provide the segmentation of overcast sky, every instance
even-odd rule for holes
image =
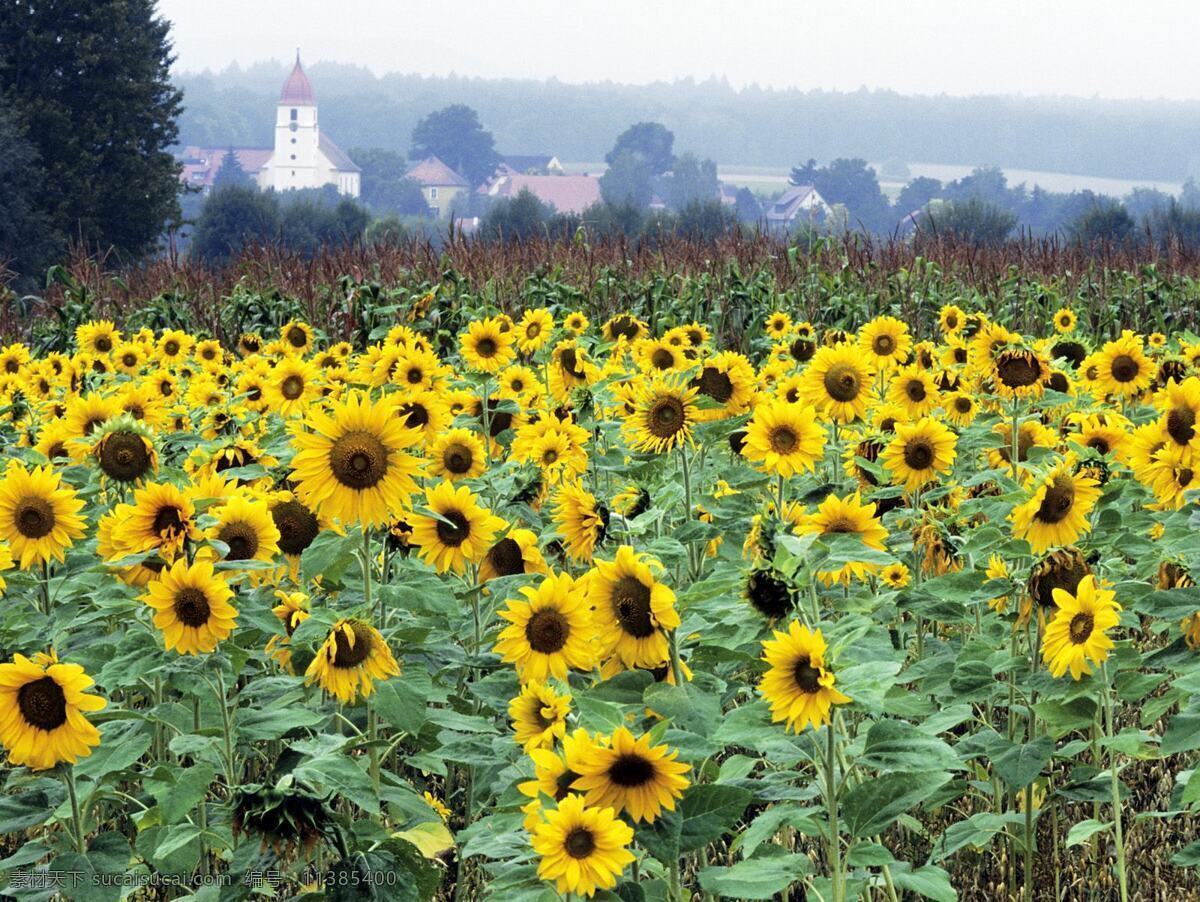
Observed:
[[[685,77],[725,76],[736,85],[839,89],[884,88],[906,93],[1062,94],[1086,97],[1200,99],[1200,4],[1192,0],[941,0],[726,0],[458,0],[432,3],[409,0],[159,0],[160,12],[173,23],[179,69],[191,71],[291,57],[299,45],[306,63],[330,60],[363,64],[373,70],[494,77],[556,78],[567,82],[612,81],[639,83]]]

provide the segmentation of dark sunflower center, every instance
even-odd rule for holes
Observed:
[[[1072,509],[1075,495],[1074,483],[1068,476],[1060,475],[1055,477],[1053,482],[1046,492],[1037,514],[1037,519],[1045,523],[1055,524],[1060,522],[1066,518]]]
[[[293,326],[288,330],[286,338],[291,345],[296,348],[304,348],[308,342],[306,331],[298,326]]]
[[[366,661],[372,650],[373,637],[365,625],[356,622],[351,624],[351,630],[354,635],[354,642],[352,646],[343,629],[339,628],[335,630],[334,641],[335,648],[332,662],[334,666],[343,669],[353,668]]]
[[[796,685],[801,691],[807,694],[816,694],[820,689],[820,669],[812,665],[809,657],[805,656],[798,659],[794,665],[793,674]]]
[[[924,470],[930,468],[934,461],[935,455],[932,447],[925,439],[917,439],[905,444],[903,458],[909,468],[915,470]]]
[[[442,519],[438,520],[436,526],[437,535],[443,544],[453,547],[457,547],[463,544],[469,536],[471,531],[469,519],[461,512],[456,510],[440,512]]]
[[[774,427],[770,432],[768,439],[771,448],[776,454],[785,455],[795,450],[799,443],[799,439],[795,431],[791,426],[782,425]]]
[[[106,353],[112,350],[113,344],[111,338],[106,335],[101,335],[95,339],[94,344],[95,349],[101,353]]]
[[[10,374],[17,374],[20,370],[20,363],[14,358],[8,358],[5,362],[5,371]]]
[[[576,378],[583,378],[584,374],[579,365],[577,351],[573,348],[563,348],[559,355],[559,361],[561,369],[566,373]]]
[[[173,339],[170,339],[164,345],[164,351],[167,356],[176,356],[181,350],[179,342]]]
[[[1061,393],[1068,393],[1070,386],[1065,374],[1058,372],[1052,373],[1047,382],[1047,386],[1053,391]]]
[[[1054,589],[1062,589],[1071,594],[1075,593],[1081,580],[1091,572],[1090,568],[1084,560],[1076,553],[1064,550],[1051,555],[1036,566],[1030,578],[1029,587],[1030,594],[1040,606],[1049,608],[1054,606],[1053,595]]]
[[[541,324],[536,321],[532,321],[526,325],[525,334],[528,339],[533,339],[539,336],[542,330]]]
[[[471,449],[464,445],[455,444],[448,447],[443,456],[445,468],[452,474],[461,475],[469,472],[474,462]]]
[[[575,859],[586,859],[592,854],[596,847],[595,840],[591,831],[581,826],[572,830],[567,836],[564,842],[564,848],[568,855]]]
[[[1015,352],[1002,352],[996,362],[997,375],[1002,384],[1011,389],[1022,388],[1036,383],[1041,377],[1041,369],[1035,356],[1025,350]]]
[[[1069,634],[1071,642],[1077,645],[1084,644],[1092,634],[1094,627],[1094,618],[1092,614],[1085,613],[1081,612],[1073,616],[1069,625]]]
[[[103,443],[99,459],[101,468],[110,478],[123,482],[133,482],[146,473],[151,464],[151,458],[144,439],[138,434],[122,432],[110,434]]]
[[[284,379],[281,388],[281,393],[283,397],[289,400],[295,400],[299,398],[303,395],[305,385],[303,378],[298,375],[290,375]]]
[[[192,587],[188,587],[181,590],[176,594],[174,604],[174,613],[178,620],[188,627],[198,628],[208,622],[211,609],[207,596],[202,590]]]
[[[732,397],[734,386],[728,375],[714,367],[705,367],[695,384],[703,394],[722,404],[727,402]]]
[[[1188,487],[1191,483],[1195,475],[1193,469],[1185,467],[1179,470],[1177,476],[1177,484],[1181,487]]]
[[[505,537],[492,546],[488,553],[488,560],[498,576],[508,576],[524,573],[524,560],[520,546],[513,538]]]
[[[350,431],[339,437],[330,448],[329,461],[332,474],[343,486],[357,490],[371,488],[383,480],[388,468],[388,450],[375,434],[364,431]]]
[[[798,338],[790,345],[790,353],[794,360],[798,362],[804,362],[812,358],[815,352],[815,343],[807,338]]]
[[[846,364],[839,364],[830,368],[824,377],[824,387],[829,396],[837,402],[846,403],[853,401],[858,397],[860,390],[860,377],[858,372],[852,367]]]
[[[906,394],[909,399],[914,402],[920,402],[925,400],[927,396],[926,388],[923,382],[919,380],[910,380],[905,387]]]
[[[896,340],[890,335],[882,334],[877,336],[873,339],[872,346],[874,353],[879,356],[888,356],[894,353],[896,349]]]
[[[614,319],[610,325],[610,330],[614,338],[622,337],[623,336],[630,339],[636,338],[639,332],[639,328],[635,320],[627,316],[619,316]]]
[[[1185,406],[1171,409],[1167,416],[1166,431],[1177,444],[1184,445],[1189,444],[1195,436],[1196,413],[1192,408]]]
[[[654,630],[651,614],[651,590],[634,576],[624,576],[616,582],[612,589],[611,596],[612,609],[623,631],[637,638],[645,638],[653,634]]]
[[[424,427],[428,424],[430,419],[428,409],[423,405],[416,402],[408,402],[399,406],[398,411],[401,416],[406,418],[406,425],[411,428],[419,429]]]
[[[252,559],[257,552],[259,545],[259,538],[253,527],[248,524],[235,522],[223,526],[219,532],[218,539],[229,546],[228,560],[245,560]]]
[[[675,363],[674,355],[668,350],[664,348],[658,348],[652,354],[650,360],[653,367],[657,369],[663,370],[671,368]]]
[[[558,653],[566,644],[570,631],[570,625],[566,618],[556,610],[542,609],[532,615],[526,625],[526,638],[531,648],[539,653],[548,655]]]
[[[643,786],[652,781],[655,775],[655,769],[653,763],[640,755],[633,753],[621,755],[614,760],[609,769],[608,776],[612,783],[624,788],[634,788]]]
[[[1109,442],[1103,437],[1095,436],[1088,440],[1087,445],[1101,454],[1105,455],[1109,452],[1110,448]]]
[[[656,400],[650,409],[647,419],[647,426],[652,435],[658,438],[671,438],[683,428],[685,421],[685,409],[681,400],[674,397],[664,397]]]
[[[67,719],[66,697],[61,687],[50,675],[22,685],[17,693],[18,706],[23,719],[27,724],[45,731],[51,731],[63,725]]]
[[[54,509],[46,498],[39,497],[29,497],[21,500],[18,504],[15,511],[15,520],[18,531],[27,539],[39,539],[47,535],[53,530],[56,520]]]
[[[968,397],[960,397],[955,399],[954,406],[957,412],[961,414],[967,414],[972,410],[973,402]]]
[[[498,348],[497,342],[488,336],[477,341],[475,348],[477,355],[485,359],[491,358],[496,355]]]
[[[748,599],[755,609],[772,620],[786,615],[794,606],[794,599],[788,584],[766,571],[757,571],[752,573],[747,582],[746,593]]]
[[[1123,383],[1133,381],[1139,374],[1140,368],[1137,362],[1130,356],[1126,354],[1118,355],[1112,362],[1111,369],[1111,374],[1115,381]]]

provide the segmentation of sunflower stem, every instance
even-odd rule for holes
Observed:
[[[1118,771],[1118,753],[1114,745],[1109,745],[1109,764],[1111,780],[1111,800],[1116,851],[1116,868],[1121,902],[1128,902],[1128,893],[1120,793],[1120,783]],[[1104,706],[1107,736],[1111,742],[1115,734],[1115,728],[1112,695],[1115,689],[1109,677],[1106,666],[1101,664],[1104,680]]]
[[[826,726],[827,737],[825,761],[826,801],[828,812],[830,844],[830,861],[833,896],[834,902],[844,902],[844,890],[842,886],[842,871],[837,798],[836,771],[836,741],[834,720],[831,716]]]
[[[86,853],[86,849],[82,818],[77,792],[73,766],[67,765],[64,769],[64,779],[70,800],[72,815],[72,824],[73,838],[76,849],[81,855]]]
[[[367,705],[367,734],[370,774],[376,795],[379,795],[381,785],[379,751],[376,742],[378,735],[377,717],[374,704],[368,698]],[[362,536],[362,547],[361,554],[364,603],[368,612],[373,608],[372,594],[371,539],[369,529],[364,523],[361,528]],[[376,621],[382,629],[385,625],[383,621],[384,613],[381,599],[378,611],[374,612]]]
[[[1019,482],[1019,426],[1020,412],[1018,399],[1014,396],[1012,406],[1011,416],[1010,461],[1012,478],[1014,482]]]

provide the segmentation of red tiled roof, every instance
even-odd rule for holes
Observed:
[[[406,173],[406,177],[415,181],[423,186],[442,187],[460,187],[469,188],[470,184],[463,176],[435,156],[430,156],[413,165]]]
[[[280,96],[279,105],[313,106],[316,102],[312,87],[301,65],[298,50],[296,60],[292,71],[285,82]]]
[[[180,179],[189,185],[206,188],[211,186],[229,148],[207,148],[196,146],[186,146],[181,157],[184,162]],[[274,151],[270,148],[234,148],[240,167],[248,175],[254,178],[272,156]]]
[[[506,174],[501,176],[485,189],[487,194],[496,197],[516,197],[523,189],[527,189],[544,203],[551,204],[559,213],[581,213],[590,206],[601,200],[600,181],[597,177],[586,175],[536,175]]]

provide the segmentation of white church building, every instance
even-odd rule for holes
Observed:
[[[320,131],[317,105],[312,86],[302,67],[298,51],[295,64],[284,84],[277,104],[273,148],[232,148],[242,169],[263,189],[284,190],[319,188],[333,184],[341,195],[358,198],[361,188],[361,170],[331,138]],[[230,148],[188,146],[184,149],[182,178],[187,184],[208,191]]]

